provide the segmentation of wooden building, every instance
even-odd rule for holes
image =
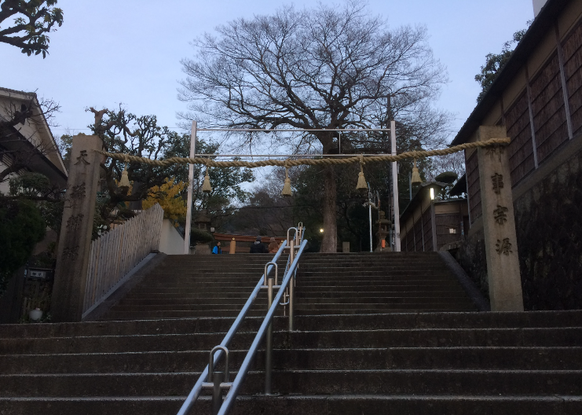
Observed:
[[[54,185],[65,188],[67,179],[67,172],[56,143],[35,93],[18,91],[0,87],[0,172],[11,171],[4,180],[0,180],[0,192],[7,193],[8,189],[8,179],[16,176],[24,171],[29,171],[41,173],[47,177]]]
[[[523,38],[498,76],[458,133],[452,144],[456,145],[477,140],[478,126],[504,126],[511,141],[508,147],[522,282],[525,306],[530,309],[582,308],[582,2],[578,0],[548,0],[543,6]],[[477,155],[475,150],[467,150],[466,155],[466,177],[470,223],[467,242],[459,260],[474,278],[482,283],[486,282],[482,248],[483,231]]]
[[[466,199],[441,199],[440,195],[445,184],[435,182],[422,184],[400,217],[401,229],[401,251],[437,251],[454,245],[462,241],[468,225],[468,212]]]

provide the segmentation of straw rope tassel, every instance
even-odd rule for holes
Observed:
[[[411,180],[411,184],[418,184],[422,183],[421,177],[420,176],[419,171],[416,164],[416,159],[414,159],[414,165],[412,171]]]
[[[124,167],[118,186],[119,188],[126,187],[124,188],[128,188],[130,187],[130,183],[128,177],[127,166],[127,162],[124,166]]]
[[[290,180],[288,174],[288,168],[286,165],[285,170],[285,172],[286,176],[283,189],[281,193],[282,197],[283,196],[289,197],[292,196],[292,193]]]
[[[206,172],[202,188],[202,190],[204,193],[208,193],[212,192],[212,188],[210,183],[209,172],[209,168],[207,164],[207,167]]]
[[[363,162],[363,156],[360,156],[360,170],[357,183],[356,190],[361,190],[359,191],[367,190],[368,188],[364,174],[363,169],[364,160]]]

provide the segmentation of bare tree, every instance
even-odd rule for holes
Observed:
[[[232,215],[227,219],[226,228],[232,231],[241,232],[248,234],[255,234],[275,236],[284,236],[289,228],[296,225],[293,219],[293,197],[286,197],[281,195],[282,185],[285,179],[285,170],[282,168],[274,168],[267,176],[263,178],[261,184],[254,188],[248,203],[240,208]],[[297,173],[296,168],[292,173]]]
[[[436,157],[431,160],[431,169],[426,178],[428,180],[433,180],[440,174],[447,172],[452,172],[456,173],[459,178],[465,174],[465,161],[463,152],[457,152],[452,154],[445,156]]]
[[[312,10],[297,11],[292,7],[285,7],[272,16],[255,16],[252,20],[238,19],[218,28],[216,37],[208,34],[194,42],[196,53],[194,58],[182,61],[187,78],[182,82],[181,99],[189,102],[191,112],[187,117],[227,127],[266,128],[328,129],[299,137],[306,144],[319,141],[325,154],[338,150],[334,130],[350,127],[387,128],[389,120],[396,119],[407,128],[410,136],[424,141],[437,136],[447,122],[447,114],[433,110],[430,104],[445,81],[445,72],[428,47],[426,31],[423,27],[405,27],[389,30],[382,18],[369,16],[360,2],[351,0],[339,7],[320,5]],[[333,167],[329,167],[323,172],[325,187],[323,252],[335,252],[337,244],[336,205],[336,180]],[[244,136],[254,140],[261,136]]]

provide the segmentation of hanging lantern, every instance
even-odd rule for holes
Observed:
[[[210,180],[208,172],[208,166],[207,168],[203,184],[202,189],[202,190],[204,193],[208,193],[212,192],[212,188],[210,182]]]
[[[128,189],[130,187],[130,183],[128,178],[127,165],[128,164],[126,164],[122,173],[121,178],[118,184],[119,189],[120,188],[124,188]]]
[[[286,176],[283,189],[281,193],[282,197],[283,196],[289,197],[292,196],[292,193],[290,180],[288,176],[288,168],[286,167],[285,173],[286,171]]]
[[[416,159],[414,159],[414,165],[412,170],[411,183],[412,184],[418,184],[422,183],[418,169],[416,165]]]
[[[361,170],[359,173],[359,175],[357,183],[356,190],[363,191],[369,190],[368,189],[368,188],[364,174],[363,169],[363,158],[361,155],[361,159],[360,166]]]

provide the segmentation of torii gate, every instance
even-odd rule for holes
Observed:
[[[339,145],[341,146],[341,132],[390,132],[391,150],[391,155],[396,157],[396,140],[395,121],[390,121],[390,128],[386,129],[380,128],[352,128],[330,129],[239,129],[217,128],[206,128],[198,129],[196,121],[192,121],[191,130],[190,156],[191,160],[197,156],[209,156],[206,154],[196,154],[196,138],[198,132],[267,132],[336,132],[340,133]],[[392,181],[394,222],[394,250],[399,253],[401,250],[398,189],[398,166],[396,161],[392,161]],[[193,177],[194,171],[192,162],[189,166],[187,205],[187,209],[184,244],[184,254],[189,254],[189,249],[192,204],[193,182]],[[341,157],[356,156],[348,154],[340,154]],[[317,155],[326,157],[330,155]]]

